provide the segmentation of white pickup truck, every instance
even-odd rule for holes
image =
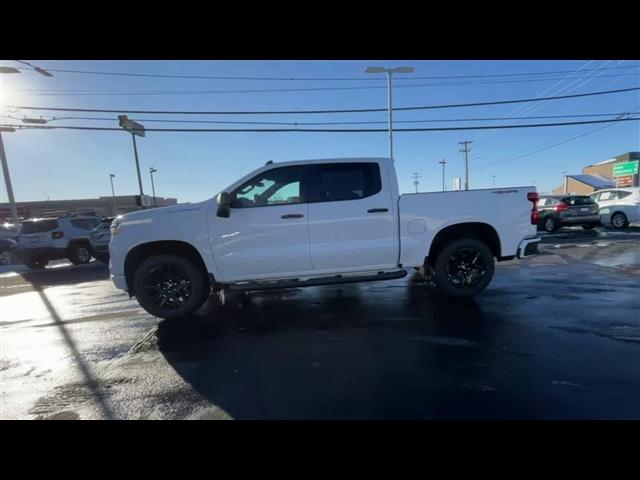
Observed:
[[[534,187],[518,187],[437,193],[399,194],[393,160],[386,158],[350,158],[299,161],[267,164],[243,177],[215,197],[205,201],[134,212],[116,218],[111,226],[112,236],[109,244],[111,277],[116,287],[136,296],[143,309],[156,316],[170,318],[187,315],[199,308],[213,291],[224,295],[236,291],[248,291],[394,279],[406,276],[407,269],[416,268],[433,280],[442,293],[451,296],[470,296],[483,291],[492,279],[495,262],[537,253],[537,194]]]

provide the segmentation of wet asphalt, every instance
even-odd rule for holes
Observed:
[[[43,271],[0,274],[1,393],[0,418],[43,419],[634,419],[640,418],[640,229],[619,232],[566,229],[544,237],[540,256],[498,264],[493,282],[482,295],[467,301],[445,299],[415,274],[395,281],[265,292],[237,298],[235,304],[221,308],[213,298],[194,316],[169,322],[151,317],[109,282],[107,268],[98,262],[76,267],[61,261]]]

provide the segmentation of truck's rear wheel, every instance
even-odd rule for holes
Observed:
[[[137,269],[134,276],[133,289],[140,305],[149,313],[155,316],[168,319],[186,316],[196,311],[205,301],[209,292],[209,285],[203,272],[186,257],[175,255],[154,255],[144,260]]]
[[[481,241],[471,238],[462,238],[452,242],[441,250],[434,262],[434,280],[438,289],[447,296],[460,297],[470,297],[483,291],[489,284],[493,276],[495,267],[493,254],[487,245]]]

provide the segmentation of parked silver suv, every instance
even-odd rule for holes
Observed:
[[[15,251],[16,256],[29,268],[43,268],[50,260],[66,258],[74,264],[84,264],[90,261],[92,254],[89,239],[90,231],[102,221],[99,217],[83,216],[66,216],[55,218],[31,219],[22,222],[18,237],[18,244]]]

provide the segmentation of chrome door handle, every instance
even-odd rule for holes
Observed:
[[[373,208],[367,210],[367,213],[377,213],[388,212],[388,208]]]
[[[302,214],[286,214],[281,216],[282,219],[290,219],[299,218],[303,218],[304,215]]]

